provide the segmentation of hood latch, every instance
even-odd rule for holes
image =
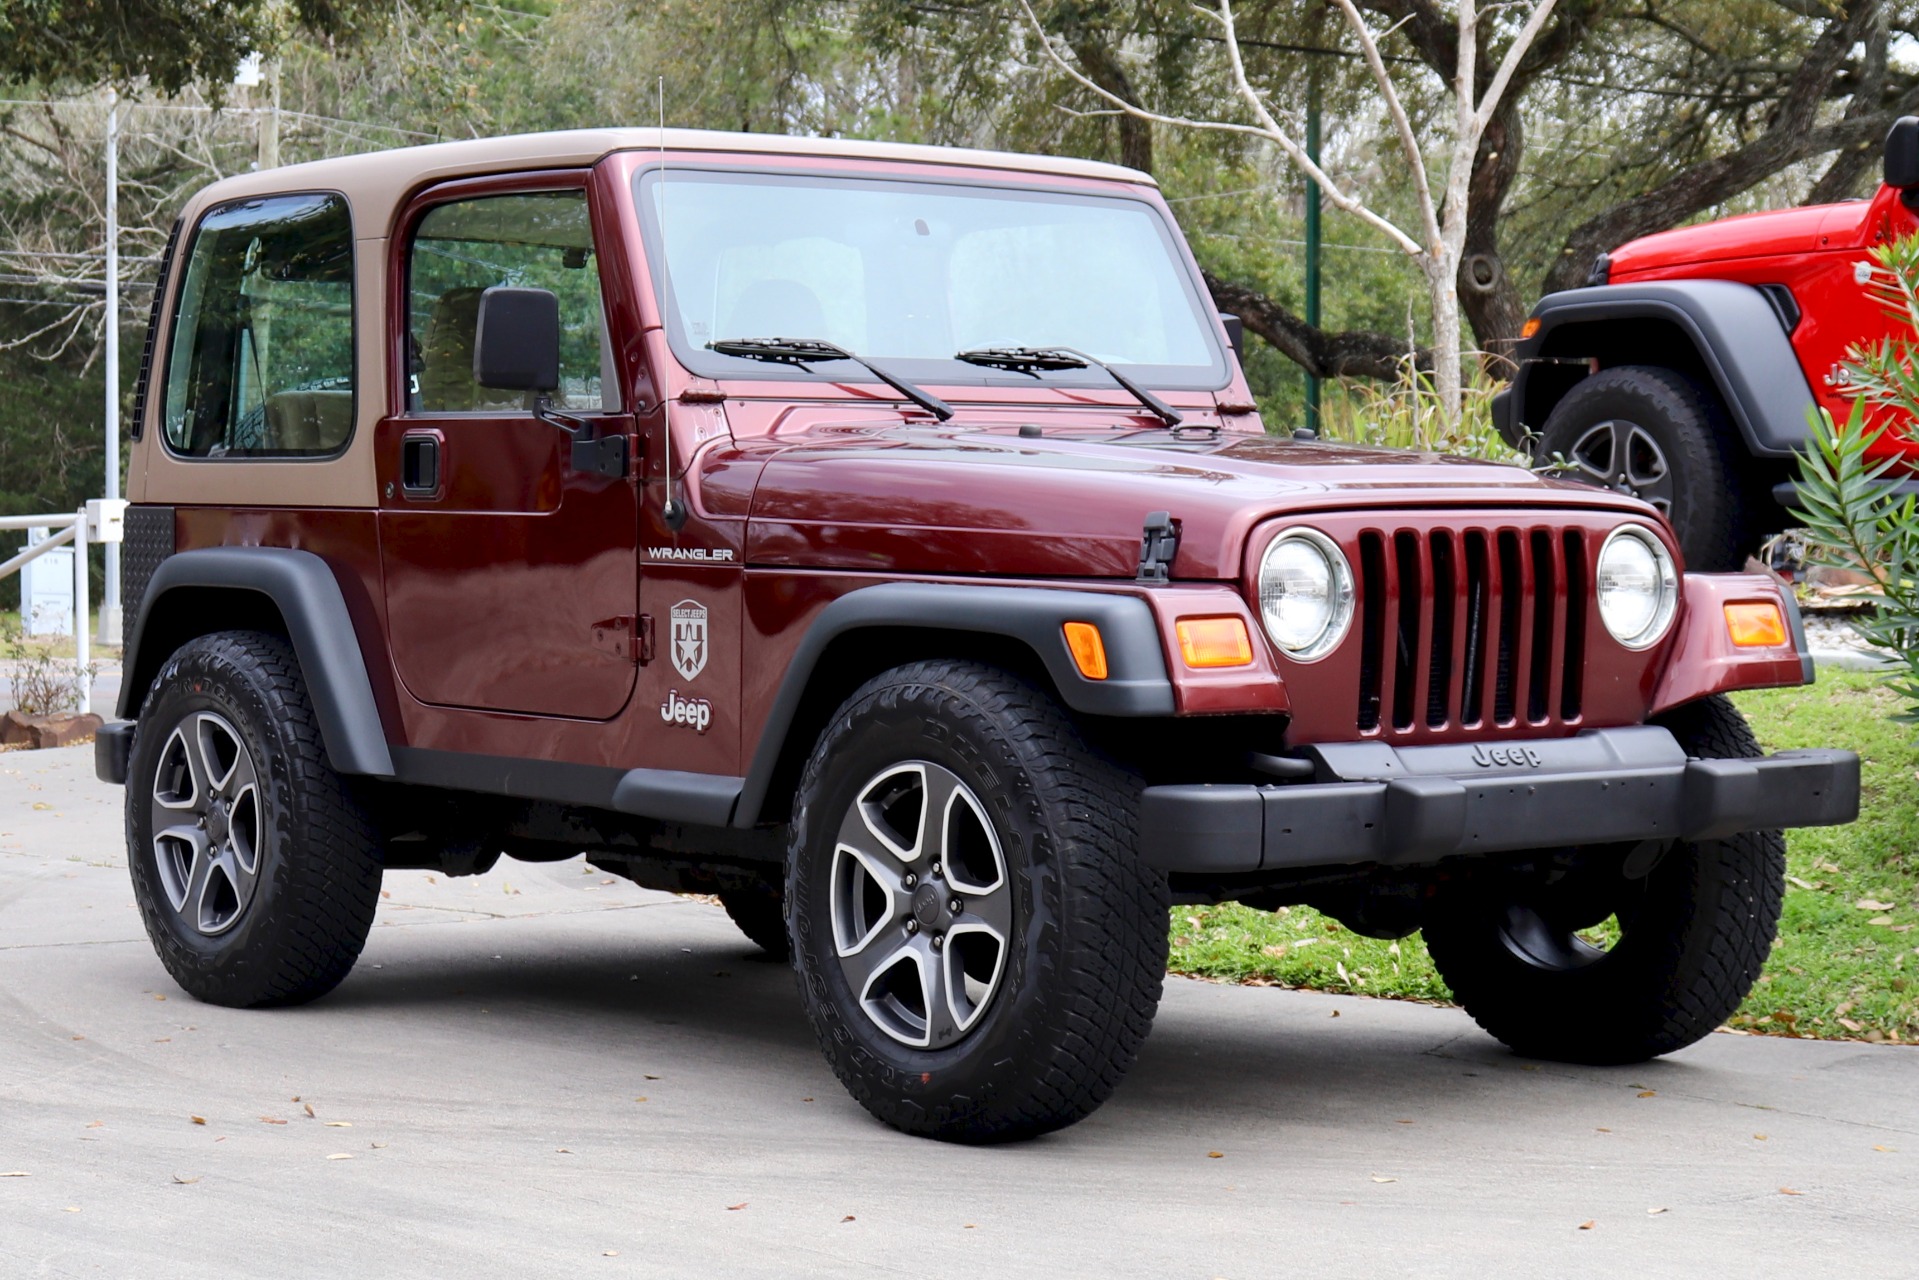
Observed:
[[[1137,580],[1144,583],[1167,583],[1170,579],[1169,570],[1177,552],[1180,536],[1179,522],[1167,512],[1161,511],[1149,514],[1145,521]]]

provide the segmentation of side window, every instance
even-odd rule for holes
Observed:
[[[409,409],[422,412],[500,411],[529,407],[523,395],[480,387],[473,378],[474,342],[480,296],[489,287],[504,285],[550,289],[559,299],[562,331],[558,407],[586,411],[616,408],[615,380],[610,373],[610,349],[605,341],[600,283],[584,191],[571,190],[478,198],[435,206],[417,225],[409,257]]]
[[[165,381],[164,436],[174,453],[200,458],[321,456],[339,451],[351,434],[354,415],[353,242],[347,202],[336,195],[308,194],[249,200],[213,210],[201,220],[192,240],[173,321]]]

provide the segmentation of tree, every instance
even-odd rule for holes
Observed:
[[[333,38],[355,38],[387,20],[395,6],[375,0],[226,0],[212,5],[202,0],[12,0],[0,8],[0,81],[87,85],[110,81],[126,84],[143,81],[170,95],[192,84],[225,85],[242,59],[252,53],[271,53],[298,29]]]
[[[1481,14],[1474,0],[1455,0],[1450,123],[1433,129],[1441,136],[1430,149],[1446,153],[1443,190],[1436,195],[1428,171],[1428,143],[1422,141],[1408,112],[1406,98],[1381,56],[1379,40],[1353,0],[1336,0],[1384,102],[1414,199],[1416,224],[1408,230],[1326,172],[1248,78],[1231,0],[1218,0],[1215,14],[1243,119],[1173,116],[1148,109],[1095,81],[1057,49],[1028,0],[1018,0],[1049,58],[1067,75],[1127,116],[1157,124],[1253,135],[1273,144],[1318,187],[1333,206],[1390,237],[1417,264],[1428,290],[1433,337],[1433,374],[1441,411],[1449,425],[1458,423],[1462,409],[1462,347],[1458,279],[1467,234],[1468,190],[1481,142],[1519,66],[1553,10],[1556,0],[1535,0],[1509,37],[1494,69],[1483,77],[1479,66]]]

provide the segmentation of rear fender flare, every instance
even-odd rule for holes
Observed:
[[[283,621],[309,690],[332,766],[341,773],[393,777],[393,762],[363,654],[340,586],[327,562],[309,551],[264,547],[218,547],[179,552],[162,561],[150,580],[124,654],[124,677],[117,713],[123,719],[136,719],[150,683],[172,651],[191,637],[223,630],[218,612],[204,610],[183,627],[178,615],[191,591],[198,607],[206,591],[256,594],[268,598]]]

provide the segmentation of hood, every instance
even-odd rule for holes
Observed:
[[[1617,283],[1635,274],[1691,264],[1764,256],[1802,254],[1822,250],[1847,250],[1859,247],[1872,203],[1862,200],[1740,215],[1664,232],[1631,241],[1610,252],[1610,282]]]
[[[1172,573],[1182,579],[1237,579],[1246,538],[1257,524],[1275,517],[1357,507],[1506,506],[1595,506],[1648,517],[1652,509],[1619,494],[1544,479],[1522,468],[1424,453],[1368,449],[1206,429],[1053,429],[1030,439],[1007,427],[975,428],[945,426],[828,427],[758,446],[767,451],[751,503],[746,552],[747,563],[903,573],[1132,578],[1137,570],[1143,524],[1150,513],[1165,510],[1181,522],[1181,542]]]

